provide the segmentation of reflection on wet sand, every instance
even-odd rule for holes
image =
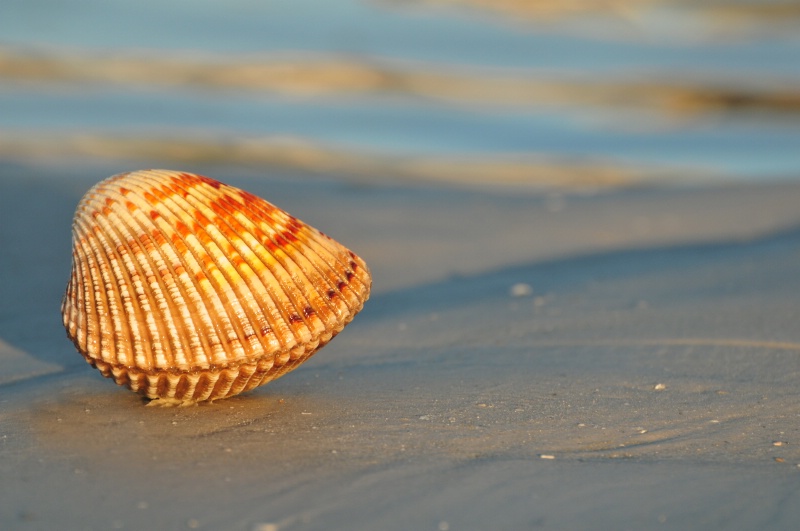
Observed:
[[[683,119],[721,113],[758,112],[778,117],[800,113],[800,86],[777,81],[741,79],[694,79],[685,75],[680,82],[668,73],[648,75],[644,72],[613,80],[597,76],[567,76],[541,72],[469,69],[428,64],[405,63],[383,59],[366,60],[336,56],[300,55],[255,59],[229,59],[190,56],[102,55],[83,53],[32,52],[0,47],[0,79],[34,84],[54,90],[53,83],[120,85],[142,87],[218,90],[241,90],[282,94],[297,97],[403,96],[462,106],[512,107],[577,106],[619,107],[641,109]]]
[[[590,18],[595,22],[612,20],[623,21],[622,25],[616,24],[615,30],[626,30],[605,33],[607,37],[618,38],[625,36],[648,36],[641,31],[658,26],[662,31],[665,23],[669,27],[667,33],[677,37],[686,37],[687,26],[694,28],[693,37],[698,40],[739,37],[757,34],[796,36],[797,25],[800,20],[800,4],[792,0],[714,0],[699,2],[692,0],[560,0],[532,2],[528,0],[384,0],[383,4],[399,6],[420,5],[454,8],[469,8],[480,12],[498,15],[509,21],[535,23],[558,23],[583,18]],[[598,28],[593,28],[592,33],[598,33]]]
[[[89,159],[118,159],[159,161],[165,164],[198,165],[234,165],[259,169],[274,168],[330,175],[352,182],[368,184],[420,182],[491,188],[537,189],[554,187],[565,188],[602,188],[661,183],[679,183],[682,175],[690,174],[695,181],[708,173],[700,169],[675,168],[627,165],[612,160],[587,157],[574,159],[518,154],[508,154],[412,157],[351,150],[325,146],[298,139],[276,138],[200,138],[189,133],[172,136],[116,136],[105,134],[25,135],[0,131],[0,158],[45,161]]]

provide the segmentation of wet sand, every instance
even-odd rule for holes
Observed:
[[[4,164],[0,168],[0,384],[0,525],[4,529],[221,529],[244,530],[343,529],[792,529],[800,519],[800,334],[797,324],[800,313],[800,183],[631,188],[589,192],[523,192],[349,183],[288,173],[266,178],[225,169],[189,167],[261,195],[343,242],[364,257],[374,273],[374,296],[342,335],[293,373],[246,395],[189,408],[146,408],[140,398],[104,379],[76,353],[60,325],[59,304],[69,270],[71,215],[80,196],[93,183],[126,167],[55,168]]]

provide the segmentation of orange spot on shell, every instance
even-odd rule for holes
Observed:
[[[199,211],[195,211],[194,215],[195,219],[200,226],[206,226],[211,224],[211,222],[203,213]]]
[[[163,234],[160,230],[156,229],[154,229],[151,234],[152,237],[155,242],[159,247],[163,246],[168,243],[167,242],[167,241]]]
[[[179,221],[175,224],[175,228],[180,236],[184,238],[185,238],[190,234],[190,230],[188,226],[183,222]]]
[[[218,189],[223,185],[220,182],[205,176],[185,173],[182,173],[174,178],[174,180],[184,186],[197,186],[204,184],[212,187]]]

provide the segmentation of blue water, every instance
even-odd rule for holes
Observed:
[[[670,80],[720,78],[745,85],[756,82],[800,93],[800,31],[772,31],[766,22],[757,31],[710,39],[708,26],[675,9],[679,18],[643,16],[634,23],[609,17],[568,19],[551,23],[514,20],[460,8],[430,7],[415,3],[304,0],[288,2],[230,1],[55,1],[5,0],[0,21],[0,45],[7,49],[109,54],[165,51],[200,52],[234,60],[278,52],[336,54],[367,61],[401,60],[409,63],[513,68],[543,76],[568,73],[611,80],[632,78]],[[109,132],[142,135],[186,131],[230,137],[289,136],[349,149],[407,156],[452,155],[528,155],[610,160],[620,164],[643,164],[685,172],[705,170],[733,179],[800,179],[800,113],[714,113],[678,120],[660,113],[625,113],[616,108],[573,106],[501,107],[460,105],[409,98],[358,94],[342,97],[293,98],[282,95],[234,91],[224,93],[158,88],[24,84],[0,78],[0,131],[60,133]]]

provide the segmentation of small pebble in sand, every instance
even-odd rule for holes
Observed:
[[[775,457],[774,460],[779,463],[784,463],[785,461],[785,459],[781,457]]]
[[[509,293],[512,297],[524,297],[532,295],[533,289],[531,285],[526,283],[516,283],[510,288]]]
[[[186,524],[188,528],[192,529],[196,529],[200,527],[200,522],[196,519],[192,518],[188,520],[187,520]]]
[[[540,459],[544,459],[551,460],[555,459],[555,456],[550,454],[541,454],[539,455]]]
[[[253,528],[253,531],[278,531],[279,528],[277,524],[271,523],[258,523],[260,524],[256,524]]]
[[[666,389],[666,385],[662,383],[658,383],[654,385],[654,390],[659,391],[664,390]]]
[[[782,441],[775,441],[771,444],[773,444],[773,446],[783,446],[789,443]]]

